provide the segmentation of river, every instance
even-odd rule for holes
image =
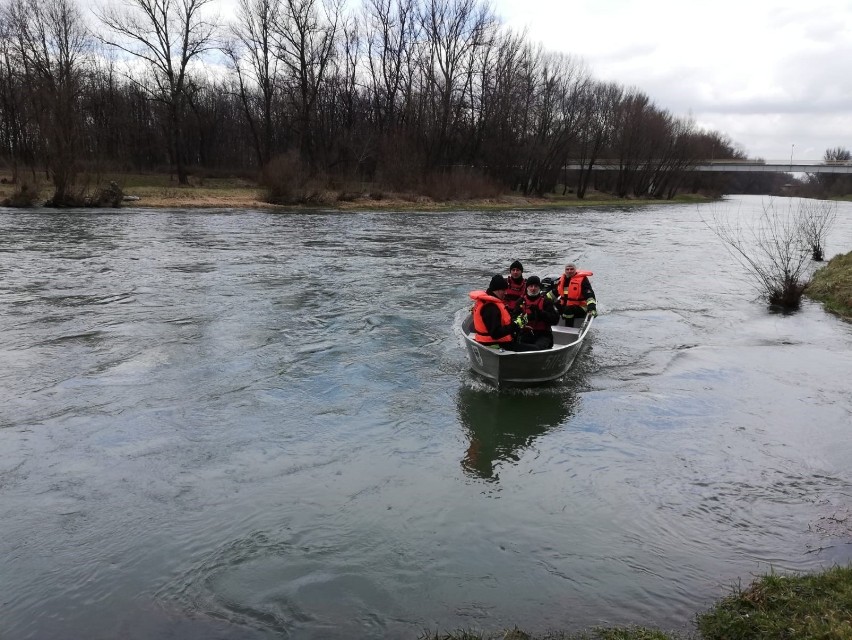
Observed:
[[[415,638],[424,630],[523,628],[532,632],[631,623],[679,630],[736,584],[762,572],[813,570],[852,559],[852,537],[838,522],[852,507],[852,327],[808,300],[796,314],[773,314],[703,220],[721,212],[754,221],[766,202],[758,197],[736,197],[722,203],[542,211],[409,213],[156,210],[0,212],[0,632],[4,640],[67,638]],[[529,275],[558,274],[567,259],[592,272],[601,314],[575,367],[564,380],[540,388],[497,391],[471,373],[454,324],[469,305],[467,294],[518,258]],[[852,249],[852,203],[841,203],[827,245],[827,256]]]

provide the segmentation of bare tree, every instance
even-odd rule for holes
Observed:
[[[218,26],[214,20],[205,16],[205,8],[213,0],[125,0],[121,6],[110,5],[100,12],[99,19],[114,33],[115,38],[102,36],[104,42],[146,63],[153,82],[136,81],[153,99],[163,104],[167,110],[169,154],[180,184],[189,184],[185,156],[184,123],[190,64],[216,45],[214,39]]]
[[[494,22],[494,15],[490,6],[477,0],[427,0],[421,11],[420,19],[423,32],[429,43],[428,54],[423,61],[430,98],[430,114],[433,118],[430,151],[430,160],[434,166],[448,160],[448,144],[458,120],[454,119],[460,104],[459,97],[474,70],[470,64],[472,50],[484,44],[489,36]]]
[[[11,166],[13,183],[17,183],[19,176],[19,166],[22,162],[32,164],[34,156],[33,150],[28,148],[28,140],[32,138],[32,134],[28,134],[28,130],[34,128],[33,124],[27,122],[28,111],[25,102],[27,98],[25,89],[26,83],[22,77],[20,64],[13,38],[13,29],[8,16],[9,8],[5,7],[0,14],[0,144]]]
[[[810,174],[813,182],[816,182],[820,188],[819,195],[826,196],[830,196],[843,195],[852,192],[852,178],[848,175],[829,173],[817,173],[813,181],[814,175]],[[852,158],[852,152],[848,149],[844,147],[834,147],[826,150],[823,157],[824,163],[828,165],[841,165],[848,164]]]
[[[525,194],[533,192],[539,195],[554,188],[561,168],[565,163],[572,143],[576,140],[578,129],[577,124],[581,110],[581,96],[588,81],[588,72],[578,60],[559,54],[542,54],[536,67],[530,118],[524,147],[526,151],[521,159],[523,163],[523,190]]]
[[[415,0],[366,0],[364,7],[367,53],[367,61],[371,82],[370,87],[371,99],[379,132],[382,133],[397,121],[400,97],[406,83],[406,73],[413,55],[414,42],[417,36],[418,23],[415,19]]]
[[[800,232],[804,242],[811,252],[812,260],[817,261],[823,261],[826,238],[835,221],[837,213],[837,206],[835,202],[821,201],[801,201],[799,207]]]
[[[290,97],[296,113],[300,152],[304,160],[308,162],[310,172],[315,173],[317,166],[315,132],[316,109],[321,87],[326,79],[336,52],[338,32],[341,22],[342,0],[285,0],[277,18],[274,34],[277,57],[285,67]]]
[[[50,202],[57,206],[69,205],[71,189],[78,171],[79,141],[81,130],[79,100],[82,90],[84,70],[84,57],[90,47],[89,36],[77,6],[70,0],[13,0],[4,10],[4,20],[11,27],[12,47],[24,82],[22,86],[31,98],[32,112],[38,119],[46,167],[54,187],[54,193]]]
[[[278,22],[281,9],[279,0],[239,0],[237,10],[237,20],[231,27],[233,41],[227,44],[224,50],[232,65],[237,79],[238,93],[251,133],[259,166],[264,166],[271,158],[276,133],[273,127],[273,103],[280,88],[280,62],[276,56],[273,35],[274,25]]]
[[[803,238],[800,220],[802,214],[809,213],[800,207],[797,213],[791,204],[786,210],[779,211],[775,206],[775,202],[771,200],[763,205],[763,212],[756,221],[745,223],[739,214],[733,219],[714,213],[711,221],[701,219],[722,241],[729,252],[744,268],[756,284],[759,294],[772,305],[787,309],[798,309],[807,280],[807,270],[809,263],[809,248]]]
[[[610,142],[613,132],[615,117],[625,89],[614,83],[591,83],[581,98],[581,114],[578,126],[579,130],[578,157],[581,166],[577,189],[577,198],[584,198],[590,183],[593,169],[602,151]]]

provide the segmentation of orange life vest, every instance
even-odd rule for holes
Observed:
[[[488,303],[495,303],[501,312],[501,326],[508,326],[511,322],[511,317],[503,301],[494,296],[488,295],[486,291],[476,290],[469,293],[470,298],[474,300],[474,306],[472,311],[473,321],[473,327],[476,334],[474,339],[481,344],[491,344],[511,342],[513,338],[511,334],[495,339],[490,336],[481,314],[483,306]]]
[[[566,288],[566,277],[564,273],[557,284],[557,293],[563,304],[585,306],[585,300],[582,296],[581,287],[583,278],[594,275],[592,271],[577,271],[570,280]]]

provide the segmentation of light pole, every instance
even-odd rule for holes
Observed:
[[[793,159],[793,152],[795,147],[795,143],[793,143],[791,147],[790,165],[792,169]]]

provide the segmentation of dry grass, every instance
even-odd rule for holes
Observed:
[[[695,201],[692,195],[670,201],[659,201],[620,199],[598,192],[589,192],[585,199],[579,200],[573,193],[563,196],[554,194],[544,198],[511,194],[494,194],[488,197],[437,199],[422,194],[386,191],[367,183],[347,184],[319,191],[311,202],[305,204],[277,205],[265,202],[264,188],[253,181],[242,178],[191,177],[189,186],[182,186],[172,177],[165,173],[105,173],[98,176],[82,176],[77,190],[90,195],[114,180],[127,196],[138,198],[124,202],[124,207],[169,208],[260,208],[286,210],[313,209],[407,211],[503,210],[514,209],[546,209],[567,207],[640,205],[654,203]],[[39,203],[45,202],[52,194],[52,186],[42,178],[37,186]],[[15,184],[0,182],[0,201],[12,195],[16,188]],[[0,174],[8,181],[10,176]],[[31,174],[28,183],[32,186]]]

